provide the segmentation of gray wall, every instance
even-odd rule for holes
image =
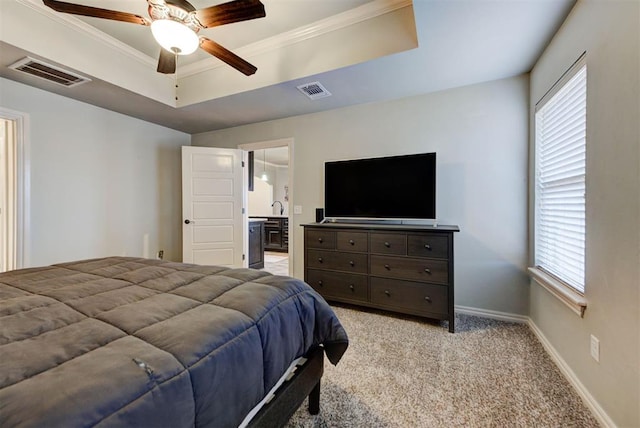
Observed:
[[[302,205],[303,213],[294,217],[293,227],[294,257],[294,276],[303,278],[303,229],[298,225],[315,221],[314,208],[323,206],[323,170],[325,161],[333,160],[405,154],[436,151],[438,156],[437,211],[441,224],[458,224],[462,231],[455,237],[456,277],[456,305],[517,314],[528,314],[528,282],[525,272],[527,257],[527,191],[528,75],[508,79],[394,101],[363,105],[255,124],[192,136],[192,145],[235,148],[240,144],[292,137],[294,141],[293,170],[293,200],[290,205]]]
[[[4,79],[0,79],[0,104],[5,108],[30,114],[30,200],[31,214],[29,252],[31,266],[84,258],[114,255],[143,256],[144,235],[148,233],[149,255],[154,257],[158,249],[165,249],[165,258],[181,261],[181,197],[180,146],[190,144],[189,135]]]
[[[586,275],[586,297],[589,305],[582,320],[540,286],[531,283],[531,318],[616,425],[627,427],[640,427],[640,310],[640,158],[639,153],[640,129],[640,3],[636,1],[579,1],[536,65],[531,74],[531,108],[582,52],[587,51],[587,82]],[[600,339],[600,364],[591,358],[589,351],[591,333]]]

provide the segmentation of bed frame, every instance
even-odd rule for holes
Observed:
[[[306,354],[307,361],[296,370],[292,378],[281,386],[276,392],[274,398],[259,411],[247,426],[251,428],[262,428],[283,427],[304,401],[307,396],[309,397],[308,409],[310,414],[314,415],[319,413],[320,383],[324,368],[324,351],[322,347],[316,347]]]

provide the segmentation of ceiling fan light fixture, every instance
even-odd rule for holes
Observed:
[[[157,42],[167,51],[181,55],[188,55],[196,51],[199,45],[199,39],[195,32],[185,25],[177,21],[169,19],[160,19],[152,22],[151,27],[152,34]]]
[[[158,59],[157,72],[164,74],[172,74],[176,73],[177,55],[189,55],[199,48],[249,77],[257,71],[256,67],[237,55],[215,42],[205,37],[198,37],[197,33],[202,29],[266,17],[264,4],[259,0],[231,0],[197,10],[188,0],[147,0],[149,19],[133,13],[73,3],[67,0],[42,0],[45,6],[57,12],[123,22],[151,27],[152,35],[162,48]]]

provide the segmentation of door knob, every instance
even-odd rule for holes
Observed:
[[[193,222],[188,219],[187,218],[184,222],[185,224],[189,224]]]

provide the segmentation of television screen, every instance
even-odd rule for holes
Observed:
[[[325,216],[329,218],[417,219],[435,219],[436,211],[435,201],[436,185],[436,153],[431,153],[329,162],[325,162]]]

